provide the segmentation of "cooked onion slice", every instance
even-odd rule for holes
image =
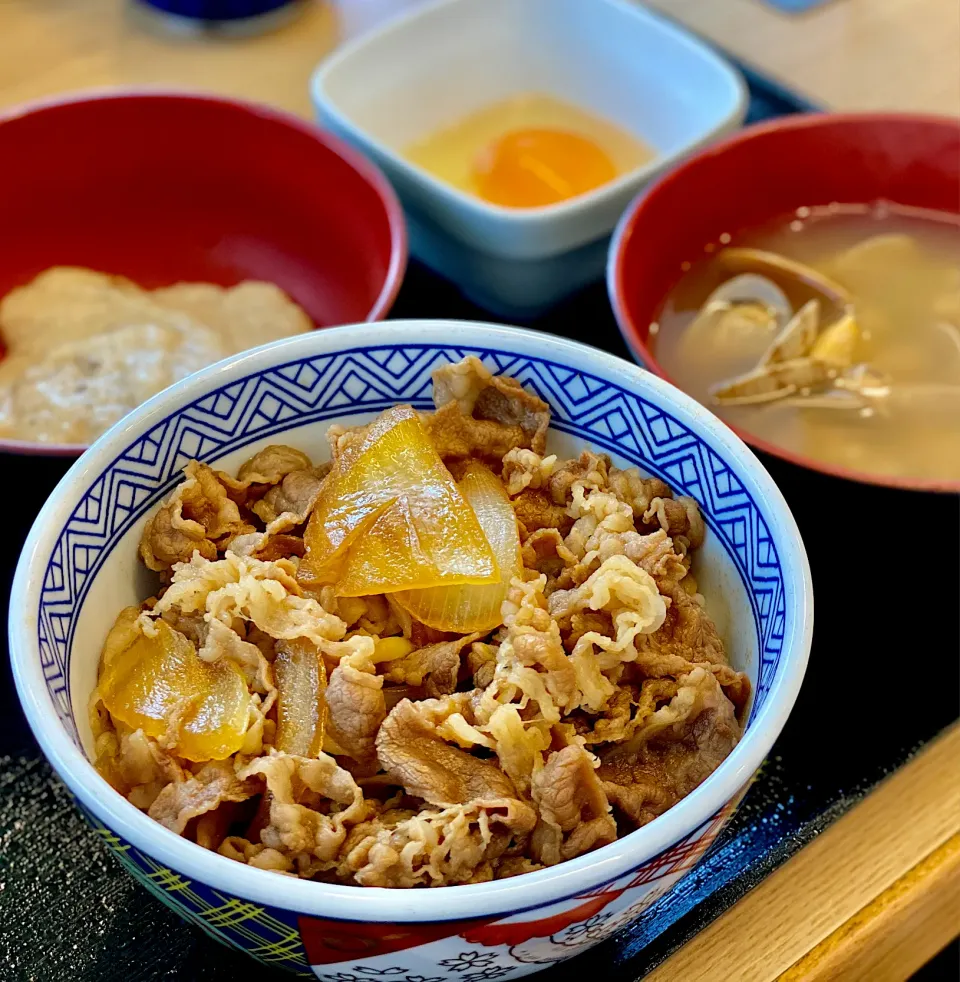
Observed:
[[[121,615],[106,642],[103,670],[98,687],[103,704],[115,719],[154,738],[173,737],[176,753],[192,762],[227,758],[240,749],[247,728],[251,698],[241,669],[234,662],[222,658],[212,664],[200,659],[193,643],[162,620],[156,620],[156,634],[152,638],[132,629],[129,607]],[[112,642],[120,635],[126,645],[117,652]]]
[[[360,437],[341,452],[320,493],[303,538],[308,552],[299,567],[298,579],[309,584],[335,584],[338,596],[355,597],[448,584],[498,582],[499,571],[479,524],[423,428],[418,415],[410,406],[397,406],[382,413]]]
[[[719,267],[732,275],[750,273],[761,275],[773,280],[779,285],[796,301],[805,301],[813,297],[826,301],[823,306],[834,306],[838,312],[852,305],[852,296],[844,286],[805,264],[768,251],[745,247],[728,247],[717,253],[716,260]]]
[[[702,306],[704,312],[715,310],[728,310],[739,305],[749,305],[760,306],[781,326],[786,324],[793,314],[793,309],[784,291],[775,283],[766,277],[750,273],[745,273],[725,281],[712,292]]]
[[[460,633],[487,632],[502,624],[501,607],[511,580],[521,570],[520,543],[515,513],[501,481],[483,465],[472,465],[459,483],[460,490],[473,509],[496,558],[501,573],[499,582],[481,585],[440,586],[427,589],[402,591],[393,595],[398,603],[419,621],[438,630]]]
[[[316,757],[322,749],[324,736],[326,673],[321,652],[309,640],[299,639],[278,642],[274,670],[277,689],[277,726],[275,747],[280,751],[306,757]]]

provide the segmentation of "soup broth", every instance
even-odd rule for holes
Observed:
[[[707,257],[689,268],[667,301],[649,340],[661,365],[675,382],[735,428],[794,454],[887,478],[941,482],[960,481],[960,219],[951,215],[911,211],[880,203],[874,206],[803,209],[767,228],[706,247]],[[778,359],[768,355],[782,326],[757,318],[711,319],[698,314],[712,291],[732,278],[730,246],[763,250],[802,264],[841,288],[841,299],[819,296],[820,331],[849,314],[854,324],[842,326],[845,366],[811,387],[800,375],[791,398],[770,397],[755,380]],[[757,268],[786,293],[793,314],[817,291],[788,272]],[[735,404],[721,404],[724,395],[741,393],[721,384],[739,375],[750,379],[742,391],[761,393]],[[842,386],[857,372],[873,381],[854,397]],[[783,357],[796,358],[804,345],[794,337]],[[754,271],[739,265],[735,272]]]

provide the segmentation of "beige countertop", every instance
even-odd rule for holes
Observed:
[[[0,106],[72,89],[109,85],[167,84],[200,87],[267,101],[306,115],[311,112],[305,83],[313,65],[340,40],[424,0],[312,0],[300,20],[267,36],[240,41],[206,41],[151,33],[125,0],[0,0]],[[960,114],[960,3],[956,0],[835,0],[805,15],[785,15],[756,0],[652,0],[654,6],[815,99],[835,109],[898,109]]]
[[[956,0],[835,0],[802,15],[784,14],[757,0],[652,0],[651,5],[698,31],[734,53],[831,108],[839,110],[905,110],[960,115],[960,2]]]

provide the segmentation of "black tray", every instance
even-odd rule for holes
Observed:
[[[956,545],[960,539],[960,511],[956,497],[900,492],[845,483],[768,459],[764,460],[789,501],[804,537],[814,574],[817,624],[809,672],[793,716],[738,812],[699,867],[630,928],[560,968],[537,976],[547,982],[579,967],[618,981],[641,977],[854,804],[881,779],[901,765],[958,715],[958,627],[952,605],[960,590]],[[0,755],[0,805],[0,982],[225,982],[244,978],[280,982],[290,975],[253,965],[246,956],[228,950],[186,924],[137,885],[111,858],[75,811],[66,792],[41,756],[21,716],[4,658],[5,683],[0,690]],[[65,469],[63,461],[7,459],[3,518],[10,525],[0,566],[4,604],[14,563],[37,506]],[[539,329],[584,340],[629,359],[601,284],[595,284],[534,325]],[[485,312],[465,302],[454,288],[413,263],[392,315],[396,317],[457,317],[491,320]],[[749,121],[816,108],[741,65],[751,91]]]

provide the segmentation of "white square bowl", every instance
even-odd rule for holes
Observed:
[[[629,0],[443,0],[422,7],[341,48],[316,69],[310,86],[319,120],[380,164],[400,195],[410,221],[413,255],[459,284],[466,294],[499,313],[533,314],[602,274],[607,240],[622,211],[640,188],[681,158],[739,126],[746,109],[746,89],[736,70],[697,39]],[[526,210],[493,205],[451,186],[403,158],[403,148],[491,103],[530,92],[546,92],[610,120],[655,149],[652,161],[589,193],[557,204]]]

